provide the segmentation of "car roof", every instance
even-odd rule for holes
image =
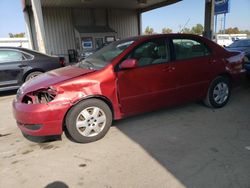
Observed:
[[[32,54],[33,55],[38,56],[42,57],[40,56],[47,57],[53,57],[47,54],[43,53],[42,53],[38,51],[26,48],[19,47],[5,46],[0,46],[0,50],[3,49],[8,49],[17,50]]]
[[[182,37],[193,38],[205,38],[198,35],[191,34],[177,33],[172,33],[170,34],[160,34],[144,35],[136,36],[127,38],[124,40],[140,40],[151,39],[164,37],[168,37],[172,38],[174,37],[178,38],[179,37],[184,38]]]

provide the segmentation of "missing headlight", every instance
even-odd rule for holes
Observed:
[[[56,90],[49,88],[47,89],[42,89],[34,92],[28,93],[30,94],[25,95],[22,101],[23,103],[30,104],[46,104],[52,101],[56,96]]]

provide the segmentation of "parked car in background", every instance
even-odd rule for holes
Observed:
[[[232,44],[234,41],[242,39],[246,39],[247,37],[247,35],[245,34],[216,34],[215,37],[215,42],[220,45],[226,47]]]
[[[55,69],[64,66],[64,58],[55,57],[40,53],[39,52],[23,48],[13,47],[0,47],[0,91],[15,89],[20,88],[21,84],[47,71]]]
[[[230,51],[240,51],[245,53],[245,67],[247,71],[248,75],[250,75],[250,39],[239,39],[241,40],[237,40],[226,48],[227,49]]]
[[[243,69],[243,54],[239,52],[230,52],[213,42],[200,36],[184,34],[168,34],[164,35],[140,36],[116,41],[96,52],[78,64],[48,72],[26,83],[18,90],[16,98],[13,102],[13,112],[18,125],[23,133],[35,136],[60,135],[66,129],[75,141],[83,143],[94,141],[103,137],[109,129],[113,121],[133,115],[150,111],[191,101],[203,100],[206,105],[215,108],[223,107],[228,102],[231,92],[231,87],[245,75],[245,69]]]

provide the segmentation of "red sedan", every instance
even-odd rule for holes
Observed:
[[[244,55],[238,52],[229,52],[213,42],[200,36],[180,34],[170,34],[167,35],[140,36],[117,41],[102,49],[75,65],[48,72],[24,84],[18,91],[16,98],[13,102],[13,111],[18,125],[22,132],[33,136],[60,135],[66,129],[75,141],[85,143],[100,139],[107,133],[113,121],[129,116],[191,101],[203,100],[206,105],[215,108],[223,107],[228,101],[230,96],[231,86],[245,74],[243,67],[243,59]]]

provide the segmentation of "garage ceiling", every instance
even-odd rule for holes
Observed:
[[[42,0],[41,2],[43,7],[76,7],[97,8],[115,8],[128,9],[146,11],[165,6],[181,1],[182,0],[69,0]],[[23,0],[24,7],[29,6],[31,5],[30,0]]]

